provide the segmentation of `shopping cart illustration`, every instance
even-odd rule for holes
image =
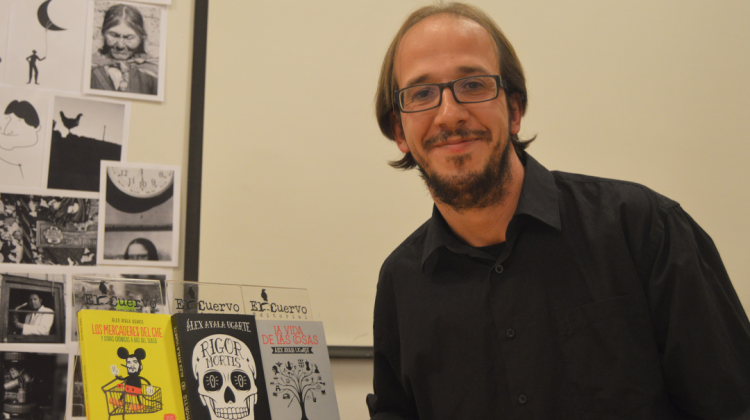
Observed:
[[[111,381],[102,387],[107,403],[107,409],[109,417],[121,415],[124,420],[126,415],[147,414],[157,412],[163,408],[161,387],[153,386],[153,394],[148,393],[148,386],[140,387],[127,386],[121,379],[116,378]]]

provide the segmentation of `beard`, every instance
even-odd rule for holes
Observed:
[[[459,213],[468,210],[485,208],[502,203],[507,193],[507,183],[512,179],[509,156],[512,148],[509,132],[505,144],[498,142],[491,150],[488,162],[482,170],[448,176],[442,176],[432,171],[426,161],[415,155],[420,175],[435,198],[451,207]],[[491,135],[488,131],[459,129],[449,132],[442,132],[425,142],[425,154],[432,148],[436,147],[450,137],[458,136],[465,138],[472,136],[491,144]],[[451,158],[458,169],[471,157],[467,155],[459,155]]]

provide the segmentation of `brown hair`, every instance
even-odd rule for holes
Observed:
[[[398,45],[408,30],[425,18],[438,14],[450,14],[472,20],[484,28],[494,41],[499,60],[499,66],[503,81],[508,109],[512,107],[511,98],[516,98],[522,115],[526,113],[527,103],[527,93],[524,74],[519,60],[514,49],[495,22],[486,14],[476,7],[458,2],[453,2],[445,4],[441,3],[420,8],[411,14],[404,22],[391,43],[385,56],[382,65],[376,95],[376,116],[382,133],[390,140],[395,140],[394,126],[397,122],[393,92],[399,88],[394,73],[394,64]],[[409,151],[399,160],[388,162],[391,166],[401,169],[410,169],[416,167],[416,162]],[[509,137],[517,152],[525,149],[535,138],[523,141],[514,134]]]

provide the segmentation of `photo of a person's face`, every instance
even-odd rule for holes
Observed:
[[[149,255],[148,251],[144,246],[139,243],[132,243],[127,250],[128,259],[133,260],[149,260]]]
[[[114,59],[119,60],[126,60],[132,57],[142,42],[142,38],[137,33],[137,32],[125,23],[121,23],[105,31],[105,41],[109,48],[109,52]]]
[[[126,360],[126,367],[129,374],[135,374],[139,373],[140,367],[141,366],[139,361],[134,357],[131,357]]]
[[[41,299],[37,294],[31,294],[29,297],[29,302],[28,300],[29,305],[32,309],[37,310],[41,307],[42,304]]]

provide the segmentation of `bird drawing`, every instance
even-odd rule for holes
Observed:
[[[265,302],[268,302],[268,297],[265,291],[265,289],[262,289],[261,296]]]
[[[107,294],[107,289],[104,281],[101,281],[100,285],[99,286],[99,290],[100,290],[102,294]]]
[[[189,286],[188,289],[188,294],[191,299],[195,299],[195,293],[192,288],[192,287]]]
[[[62,111],[60,111],[61,121],[64,127],[67,128],[69,133],[70,133],[72,129],[76,127],[80,124],[80,120],[82,116],[80,112],[75,118],[70,118],[66,117]]]

